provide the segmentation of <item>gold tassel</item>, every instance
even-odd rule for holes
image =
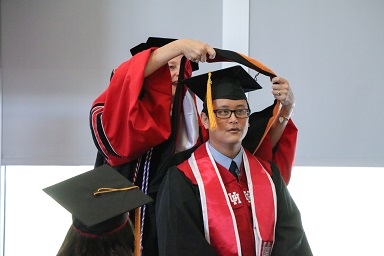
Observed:
[[[211,83],[212,85],[211,76],[211,72],[209,72],[208,75],[207,85],[206,100],[207,106],[208,116],[210,123],[210,128],[211,130],[215,130],[217,126],[215,116],[213,111],[212,100]]]
[[[135,244],[134,255],[136,256],[140,256],[141,254],[141,230],[140,217],[141,213],[140,211],[141,207],[135,209]]]
[[[102,194],[108,193],[121,191],[125,191],[133,189],[137,189],[140,187],[136,186],[130,186],[132,187],[120,188],[102,188],[96,189],[98,190],[93,193],[94,196],[98,196]]]

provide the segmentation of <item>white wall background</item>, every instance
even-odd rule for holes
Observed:
[[[88,115],[92,102],[107,87],[111,70],[132,56],[128,50],[139,43],[145,42],[149,36],[156,36],[176,38],[191,38],[207,42],[213,45],[221,47],[222,1],[176,1],[168,0],[162,1],[150,0],[146,1],[106,0],[97,1],[89,0],[68,0],[64,1],[54,0],[1,0],[1,34],[2,46],[1,51],[3,71],[3,152],[2,159],[4,165],[21,164],[62,164],[66,165],[93,164],[96,152],[89,129]],[[200,14],[209,16],[209,21],[198,18]]]
[[[384,80],[380,78],[384,68],[384,0],[325,0],[319,1],[311,0],[273,1],[251,1],[250,32],[250,56],[260,59],[279,75],[288,78],[296,95],[297,103],[294,119],[300,132],[297,148],[296,165],[343,166],[384,166],[384,125],[382,101],[383,97],[381,92],[384,87]]]

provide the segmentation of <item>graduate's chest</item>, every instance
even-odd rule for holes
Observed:
[[[220,174],[222,178],[225,189],[225,192],[227,195],[232,208],[235,211],[246,211],[246,212],[250,211],[251,201],[250,195],[243,167],[241,169],[239,180],[236,179],[228,170],[221,166],[222,165],[217,164]]]

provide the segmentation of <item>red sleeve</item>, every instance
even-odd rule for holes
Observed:
[[[254,155],[264,160],[271,161],[276,163],[285,182],[288,186],[290,180],[293,164],[294,166],[294,159],[296,150],[296,146],[298,130],[292,120],[289,120],[279,141],[275,148],[273,150],[270,140],[269,133],[265,138]]]
[[[102,153],[108,162],[113,166],[132,161],[153,147],[159,144],[167,139],[171,132],[171,125],[170,116],[172,96],[171,85],[171,79],[168,66],[165,65],[149,76],[144,79],[144,68],[153,49],[150,49],[137,54],[130,59],[119,66],[115,71],[108,88],[94,101],[90,115],[90,122],[93,139],[100,153]]]
[[[272,161],[276,163],[280,170],[280,172],[286,184],[288,185],[290,180],[293,164],[294,166],[294,159],[296,150],[296,146],[298,130],[292,120],[290,119],[276,147],[276,150],[273,156],[273,160]]]

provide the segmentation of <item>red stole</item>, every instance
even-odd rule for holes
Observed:
[[[178,166],[185,174],[188,170],[184,168],[188,166],[191,170],[199,188],[204,224],[205,237],[219,255],[242,255],[239,233],[235,215],[230,202],[229,196],[224,185],[216,164],[209,151],[206,143],[197,149],[190,158],[187,166],[183,165]],[[253,226],[256,250],[255,255],[262,256],[270,255],[273,246],[276,217],[276,197],[275,188],[270,176],[254,156],[245,150],[243,157],[244,168],[247,179],[252,212]]]

